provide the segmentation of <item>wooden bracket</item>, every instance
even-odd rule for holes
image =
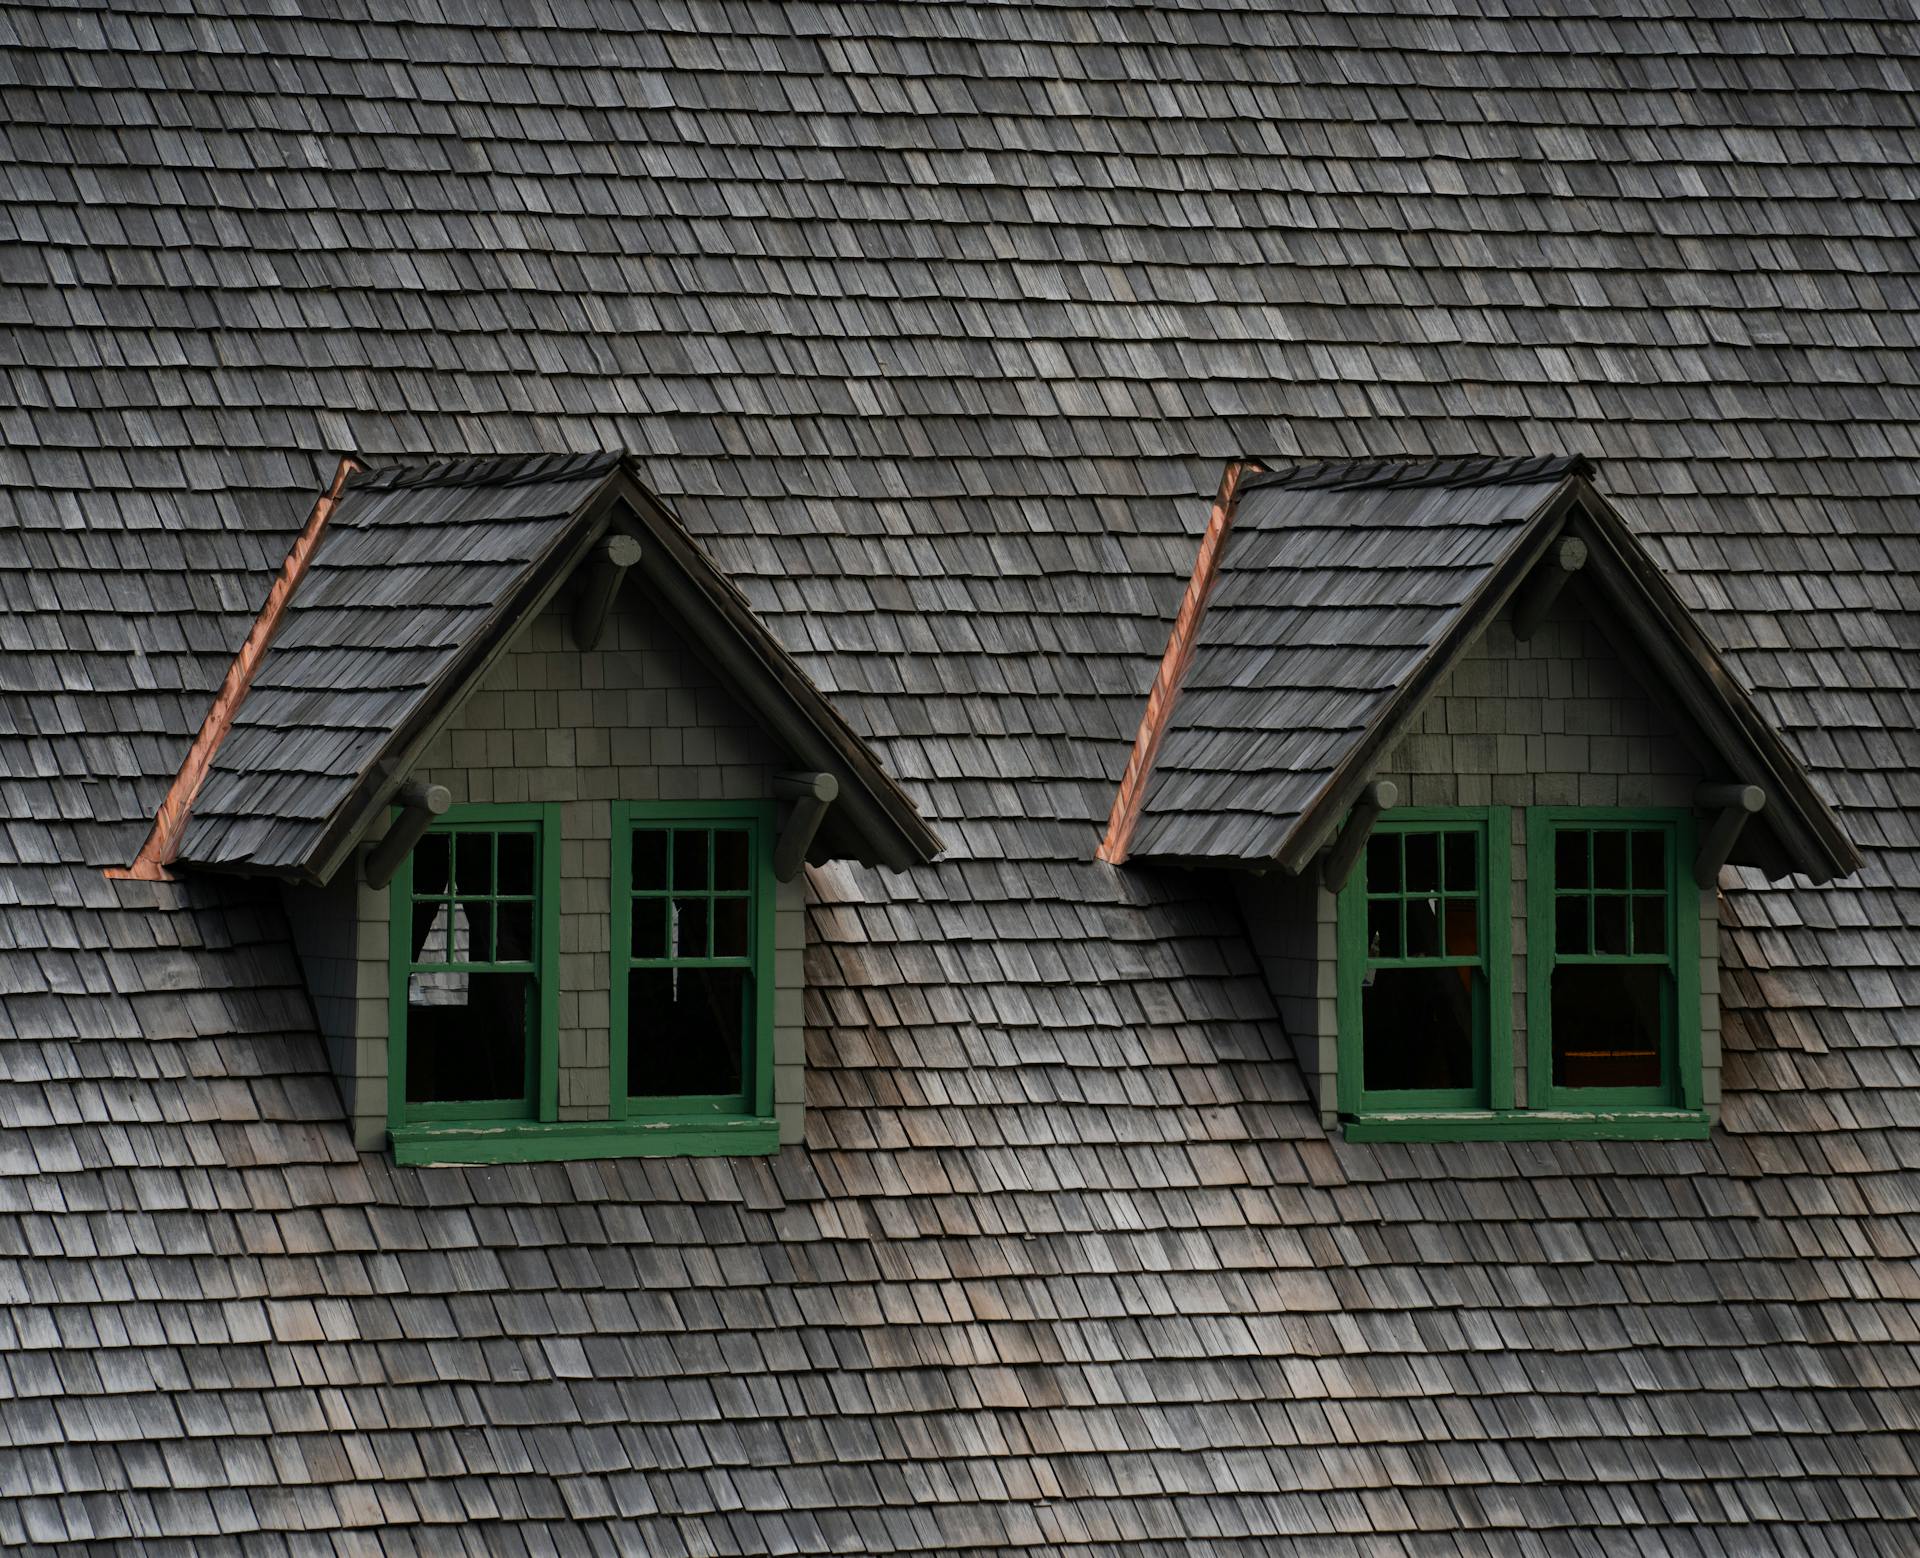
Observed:
[[[775,794],[794,800],[794,806],[775,848],[773,870],[777,881],[788,882],[796,877],[829,807],[838,796],[840,786],[834,775],[824,772],[795,772],[776,775]]]
[[[641,560],[642,548],[636,539],[622,532],[607,537],[595,550],[588,562],[590,572],[585,586],[576,602],[571,622],[573,639],[577,648],[584,651],[597,647],[625,574]]]
[[[1702,889],[1715,887],[1721,869],[1725,866],[1749,818],[1761,812],[1767,803],[1766,791],[1758,784],[1717,783],[1699,785],[1694,794],[1695,806],[1718,813],[1699,849],[1693,867],[1694,881]]]
[[[1544,621],[1568,580],[1585,566],[1588,556],[1587,542],[1576,536],[1562,536],[1536,566],[1523,588],[1514,611],[1513,632],[1517,640],[1529,640]]]
[[[1341,832],[1323,858],[1321,877],[1327,890],[1336,894],[1341,890],[1363,850],[1380,815],[1398,802],[1398,787],[1390,780],[1380,780],[1368,784],[1354,805]]]
[[[368,886],[378,889],[387,887],[400,866],[436,817],[446,813],[451,803],[451,795],[446,786],[415,781],[406,785],[394,799],[404,809],[380,843],[369,854],[364,867]]]

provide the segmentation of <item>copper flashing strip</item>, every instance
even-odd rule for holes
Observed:
[[[1259,462],[1241,459],[1226,465],[1188,585],[1174,623],[1136,735],[1135,742],[1113,804],[1105,835],[1094,858],[1117,865],[1126,861],[1144,799],[1145,790],[1183,680],[1192,659],[1199,630],[1233,520],[1239,485],[1245,475],[1265,470]]]
[[[189,750],[158,809],[152,829],[130,867],[107,869],[108,878],[159,881],[172,880],[167,868],[176,857],[195,800],[276,633],[288,605],[305,574],[348,477],[364,467],[350,456],[341,458],[329,489],[317,500],[281,568],[247,636],[235,656]]]

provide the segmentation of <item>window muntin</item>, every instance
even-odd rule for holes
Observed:
[[[1530,904],[1529,1043],[1533,1098],[1538,1106],[1582,1108],[1667,1106],[1698,1101],[1698,1046],[1697,949],[1697,903],[1679,888],[1686,818],[1679,812],[1604,813],[1550,810],[1531,820],[1531,866],[1540,879]]]
[[[549,1114],[543,1080],[551,1065],[555,979],[552,923],[554,819],[547,807],[469,807],[453,813],[424,834],[393,880],[393,991],[390,1003],[389,1114],[394,1123],[466,1120],[519,1120]]]
[[[1338,1012],[1342,1111],[1484,1109],[1492,1105],[1507,1047],[1505,943],[1505,814],[1489,810],[1409,810],[1377,824],[1365,852],[1340,897]]]
[[[763,1116],[771,1113],[772,901],[770,808],[760,803],[700,805],[626,803],[615,806],[611,1026],[613,1108],[627,1116]]]

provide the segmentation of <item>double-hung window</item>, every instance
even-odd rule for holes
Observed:
[[[1504,921],[1507,913],[1507,812],[1502,808],[1397,811],[1377,825],[1339,903],[1337,1004],[1341,1108],[1347,1114],[1403,1110],[1487,1109],[1511,1097],[1507,1010],[1510,998]]]
[[[617,803],[613,820],[611,1055],[613,1111],[626,1118],[684,1122],[767,1119],[772,1115],[773,944],[772,805],[741,803]]]
[[[557,999],[555,912],[558,900],[558,809],[550,806],[470,807],[424,834],[397,873],[392,888],[389,1113],[392,1124],[521,1121],[552,1117],[555,1014]]]

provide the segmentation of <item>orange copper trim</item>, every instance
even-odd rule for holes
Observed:
[[[317,501],[284,562],[264,604],[231,664],[191,747],[159,807],[153,827],[131,866],[106,870],[108,878],[160,881],[172,880],[167,868],[176,856],[195,800],[279,627],[286,608],[304,576],[348,477],[363,467],[351,457],[342,457],[329,489]]]
[[[1105,835],[1095,854],[1097,859],[1116,865],[1126,861],[1157,754],[1190,661],[1234,515],[1239,485],[1244,475],[1266,469],[1257,462],[1243,459],[1232,462],[1225,468],[1188,586],[1174,623],[1113,805]]]

